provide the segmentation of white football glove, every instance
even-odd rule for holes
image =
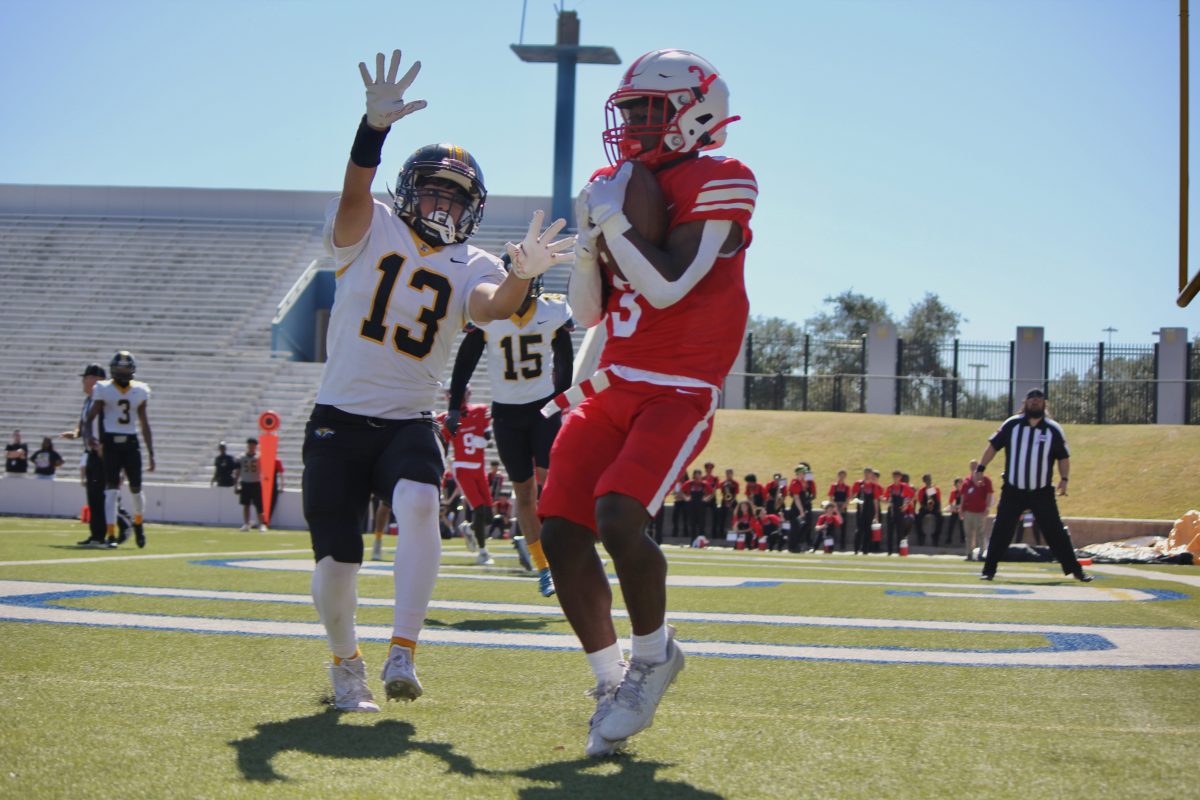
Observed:
[[[587,207],[591,224],[599,227],[618,214],[622,214],[626,191],[632,172],[632,164],[626,161],[612,177],[599,177],[588,184],[581,194]]]
[[[391,124],[407,115],[426,107],[426,100],[419,100],[405,103],[403,95],[420,71],[421,65],[419,61],[415,62],[400,80],[396,80],[402,52],[398,49],[393,51],[390,66],[385,80],[384,73],[385,57],[383,53],[376,53],[375,76],[373,80],[365,63],[360,62],[359,67],[366,90],[366,112],[368,125],[381,130],[388,128]]]
[[[574,202],[574,213],[577,229],[576,253],[577,257],[577,265],[580,258],[595,257],[595,241],[601,234],[600,229],[592,223],[589,213],[588,204],[589,183],[580,192]]]
[[[566,225],[566,219],[557,219],[542,233],[543,210],[536,210],[533,215],[527,234],[521,243],[515,244],[508,242],[505,246],[512,263],[513,274],[522,279],[531,279],[542,274],[554,265],[572,263],[575,257],[573,250],[576,240],[573,235],[556,241],[551,241]]]

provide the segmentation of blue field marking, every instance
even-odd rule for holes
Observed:
[[[796,617],[796,624],[853,629],[936,630],[946,631],[1039,634],[1045,638],[1046,646],[1023,648],[961,649],[913,648],[896,646],[784,645],[747,641],[680,641],[687,654],[715,657],[807,661],[830,661],[875,664],[1080,669],[1200,669],[1200,631],[1192,629],[1078,626],[838,618]],[[84,598],[120,595],[256,602],[308,603],[307,596],[238,591],[71,584],[28,581],[0,581],[0,620],[96,627],[252,636],[283,636],[322,639],[325,634],[319,623],[99,611],[63,606]],[[468,632],[436,627],[423,631],[422,643],[456,646],[578,652],[578,641],[570,634],[510,632]],[[362,641],[387,642],[392,630],[385,626],[358,626]],[[441,601],[441,606],[469,606],[472,611],[485,604]],[[683,612],[671,616],[677,621],[693,615]],[[370,605],[389,602],[378,597]]]

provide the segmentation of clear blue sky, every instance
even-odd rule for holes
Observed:
[[[692,49],[712,61],[727,80],[740,121],[731,128],[725,153],[749,163],[761,183],[754,242],[747,259],[752,313],[801,321],[819,311],[823,297],[850,289],[884,299],[898,318],[928,290],[967,316],[963,338],[1007,340],[1019,324],[1042,324],[1053,341],[1097,341],[1114,325],[1114,341],[1145,342],[1164,324],[1200,332],[1200,300],[1186,311],[1176,308],[1178,0],[800,0],[789,2],[566,0],[581,17],[583,44],[613,45],[625,63],[658,46]],[[413,148],[449,139],[476,153],[493,194],[548,195],[551,183],[555,69],[520,63],[508,48],[520,35],[522,0],[460,0],[456,3],[287,0],[134,1],[3,0],[0,30],[0,182],[337,190],[364,98],[356,63],[397,47],[425,66],[408,97],[427,99],[430,107],[396,125],[386,147],[379,190]],[[603,103],[621,75],[620,67],[584,66],[578,72],[575,159],[577,186],[602,162]],[[531,44],[554,42],[555,9],[550,0],[529,0],[523,40]],[[1200,264],[1200,225],[1192,227],[1196,264]]]

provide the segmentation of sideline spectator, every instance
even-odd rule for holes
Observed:
[[[92,402],[92,391],[97,382],[107,378],[107,372],[100,364],[88,364],[80,375],[85,398],[76,427],[61,434],[62,438],[69,440],[86,438],[81,464],[81,482],[86,491],[90,533],[89,538],[77,543],[81,547],[103,547],[105,542],[105,475],[98,443],[101,439],[98,418],[88,421]],[[84,437],[84,426],[90,427],[90,436]],[[87,441],[93,442],[91,446],[87,445]]]
[[[235,488],[238,493],[242,507],[243,524],[239,530],[246,531],[250,530],[249,509],[252,504],[256,513],[258,530],[266,532],[267,528],[262,516],[263,506],[260,457],[257,451],[258,442],[257,438],[251,437],[246,440],[247,450],[238,460],[238,465],[235,475]]]
[[[960,542],[965,544],[965,534],[961,514],[961,499],[963,478],[955,478],[953,482],[954,487],[949,496],[946,508],[946,534],[945,545],[950,547],[953,543],[954,531],[957,526]]]
[[[235,475],[237,468],[237,459],[227,453],[227,442],[221,441],[218,446],[218,454],[214,460],[214,472],[210,482],[210,487],[214,486],[227,488],[237,485]]]
[[[757,482],[757,478],[755,474],[747,474],[744,479],[744,493],[745,499],[751,503],[754,507],[765,505],[765,491],[763,486]]]
[[[846,547],[846,530],[845,521],[848,515],[847,510],[852,488],[846,481],[847,473],[845,469],[837,471],[837,481],[831,485],[827,496],[834,504],[839,517],[843,521],[838,523],[837,530],[837,549],[844,551]]]
[[[63,457],[54,448],[52,438],[44,437],[40,448],[30,458],[34,466],[35,475],[39,478],[53,480],[57,469],[64,463]]]
[[[505,480],[505,476],[501,469],[500,461],[492,459],[489,463],[489,469],[487,473],[487,478],[489,489],[493,498],[499,497],[502,493]]]
[[[12,442],[6,445],[6,461],[5,472],[11,474],[26,474],[28,469],[28,446],[22,441],[21,432],[18,428],[12,432]]]
[[[814,477],[810,467],[807,462],[801,462],[794,468],[794,476],[789,483],[787,491],[793,499],[793,504],[799,504],[799,510],[792,513],[798,518],[803,517],[802,525],[804,534],[807,538],[813,529],[814,520],[813,507],[816,494],[816,487]]]
[[[713,539],[724,539],[724,535],[731,527],[740,487],[734,476],[734,471],[730,469],[725,469],[725,478],[721,481],[719,489],[720,493],[720,503],[717,509],[717,518],[714,528]]]
[[[762,537],[765,537],[767,551],[784,551],[784,536],[781,529],[782,521],[778,514],[768,513],[762,508],[758,508],[756,514]]]
[[[907,537],[906,522],[905,517],[909,512],[910,505],[915,493],[912,488],[904,479],[904,474],[898,470],[894,470],[892,474],[892,483],[886,488],[885,496],[889,504],[886,529],[886,542],[887,554],[891,555],[898,550],[898,541]]]
[[[742,500],[738,504],[734,517],[732,532],[734,536],[733,540],[735,547],[738,540],[743,541],[748,546],[754,535],[753,530],[757,523],[755,507],[749,500]]]
[[[782,497],[786,497],[788,493],[787,484],[781,473],[774,473],[771,480],[766,483],[763,488],[765,495],[765,502],[763,505],[767,513],[776,514],[782,509]]]
[[[707,488],[700,469],[694,469],[690,480],[683,483],[682,492],[685,497],[686,509],[686,526],[685,535],[690,541],[705,531],[702,523],[706,500]]]
[[[828,500],[823,503],[823,512],[816,521],[815,530],[811,549],[815,551],[823,546],[827,539],[830,543],[829,548],[832,549],[835,531],[843,530],[843,518],[840,514],[836,501]]]
[[[933,485],[931,474],[922,475],[923,486],[917,491],[916,500],[917,511],[915,521],[917,544],[924,546],[925,541],[924,522],[924,517],[932,515],[934,520],[934,527],[931,542],[934,547],[939,546],[942,526],[941,501],[941,493],[940,488]]]
[[[972,560],[978,547],[980,560],[983,555],[984,535],[988,512],[992,505],[994,497],[993,483],[984,473],[978,470],[979,462],[972,459],[969,466],[970,475],[963,480],[960,498],[962,523],[966,540],[966,560]]]
[[[707,462],[703,465],[705,472],[702,478],[705,484],[705,508],[703,529],[710,531],[712,536],[716,536],[720,531],[717,521],[718,513],[718,506],[717,495],[721,480],[714,472],[715,464],[711,462]]]
[[[868,467],[863,470],[863,477],[852,486],[851,493],[859,502],[856,514],[856,536],[854,546],[854,554],[879,551],[879,544],[872,541],[871,525],[880,523],[880,506],[884,488],[878,483],[878,472]]]

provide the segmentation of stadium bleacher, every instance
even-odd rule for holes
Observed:
[[[258,415],[269,407],[281,415],[280,452],[291,488],[299,486],[302,429],[316,394],[322,365],[289,360],[291,354],[271,352],[271,323],[279,304],[305,269],[321,254],[322,206],[331,194],[274,192],[248,201],[242,192],[218,205],[229,216],[213,216],[205,190],[151,190],[162,194],[148,200],[130,190],[111,188],[92,214],[74,204],[68,213],[44,213],[44,193],[69,192],[71,187],[40,187],[28,213],[21,212],[20,187],[0,187],[0,237],[0,295],[5,298],[0,334],[5,345],[0,351],[0,430],[19,428],[31,443],[73,427],[82,400],[78,374],[87,362],[106,364],[117,349],[133,350],[139,362],[138,376],[154,390],[149,409],[159,467],[149,482],[208,483],[217,441],[228,441],[230,453],[240,453],[247,435],[256,434]],[[521,239],[532,198],[502,198],[472,243],[499,254],[505,241]],[[67,461],[59,476],[73,479],[81,448],[78,442],[55,440]],[[473,381],[473,402],[490,402],[486,368],[481,363]],[[547,291],[565,291],[568,271],[559,269],[547,277]],[[167,211],[201,207],[195,215],[158,216],[152,206],[157,202]],[[138,214],[110,213],[112,205],[137,207]],[[249,218],[240,216],[240,206],[250,206]],[[275,219],[271,208],[285,209]]]

